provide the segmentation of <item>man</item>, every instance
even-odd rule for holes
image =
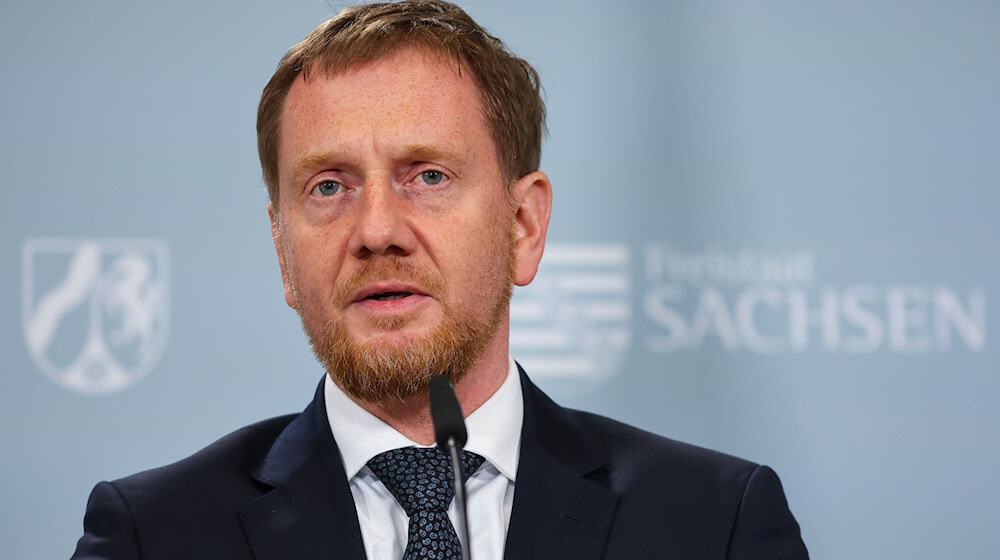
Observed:
[[[258,117],[259,152],[270,197],[269,213],[288,305],[298,312],[313,348],[328,374],[303,414],[273,419],[243,429],[177,463],[94,488],[75,558],[153,559],[460,558],[447,461],[432,445],[434,441],[426,394],[430,377],[442,372],[453,382],[471,434],[462,463],[468,475],[471,553],[476,559],[807,558],[806,551],[775,474],[769,468],[669,440],[596,416],[558,407],[533,385],[508,355],[508,305],[512,286],[531,282],[543,252],[552,198],[549,179],[538,170],[544,114],[536,73],[455,6],[432,0],[347,8],[288,52],[263,92]]]

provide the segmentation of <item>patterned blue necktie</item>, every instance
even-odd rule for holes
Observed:
[[[393,495],[409,517],[408,540],[403,556],[403,560],[433,559],[438,560],[462,560],[461,546],[454,527],[447,515],[448,508],[454,496],[453,475],[450,458],[437,448],[421,448],[409,447],[387,451],[372,458],[366,464]],[[461,456],[464,477],[468,479],[482,464],[485,458],[472,452],[462,451]]]

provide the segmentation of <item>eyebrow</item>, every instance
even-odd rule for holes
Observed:
[[[464,155],[457,152],[443,150],[427,144],[411,144],[401,150],[402,158],[426,161],[438,161],[443,160],[460,165],[464,163],[466,159]],[[298,161],[293,168],[293,176],[298,176],[313,168],[325,166],[344,158],[336,151],[327,151],[311,154]]]
[[[441,149],[433,146],[422,144],[414,144],[406,147],[403,153],[405,158],[415,160],[430,162],[439,162],[447,167],[451,173],[458,175],[464,174],[464,170],[469,158],[468,148],[461,150]]]
[[[335,152],[323,152],[312,154],[298,161],[293,168],[293,177],[298,177],[308,170],[328,164],[330,162],[335,161],[339,158]]]
[[[443,151],[432,146],[421,144],[415,144],[407,147],[404,152],[409,157],[421,160],[453,160],[460,161],[461,159],[455,154]]]

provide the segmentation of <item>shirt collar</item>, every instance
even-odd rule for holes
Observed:
[[[506,378],[497,391],[482,405],[465,419],[469,439],[464,449],[482,455],[508,479],[514,481],[518,463],[520,436],[523,419],[523,403],[519,372],[513,358],[509,357],[508,372]],[[353,479],[371,458],[383,452],[399,448],[420,445],[404,436],[350,399],[327,375],[324,385],[324,395],[328,419],[334,437],[338,445],[348,479]]]

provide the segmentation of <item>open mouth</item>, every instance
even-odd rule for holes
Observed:
[[[360,305],[366,310],[376,312],[398,312],[419,304],[430,298],[420,288],[405,282],[383,282],[370,285],[357,293],[354,298],[353,302]]]
[[[390,301],[399,300],[409,296],[414,295],[410,292],[404,292],[381,292],[372,294],[363,299],[365,300],[386,301]]]

